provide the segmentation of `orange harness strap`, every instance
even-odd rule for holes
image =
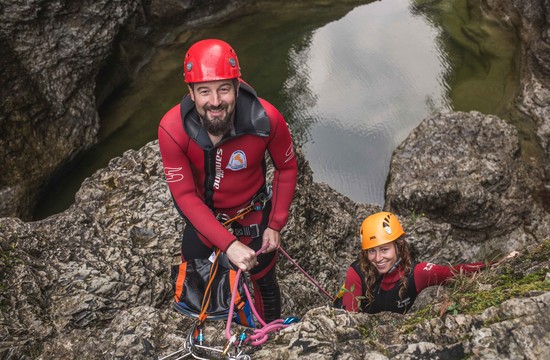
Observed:
[[[207,316],[206,312],[209,306],[211,297],[211,287],[218,268],[218,257],[221,250],[217,249],[215,257],[209,273],[209,279],[203,298],[201,306],[201,311],[198,317],[199,319],[199,325],[205,322]]]
[[[220,253],[220,249],[217,249],[215,257],[212,265],[210,270],[209,279],[203,298],[201,306],[201,311],[198,317],[198,326],[202,325],[206,321],[207,315],[206,313],[210,303],[211,295],[211,288],[213,281],[218,269],[218,257]],[[227,226],[232,222],[238,219],[242,219],[247,214],[254,210],[254,206],[250,205],[240,211],[236,216],[227,220],[222,224],[225,226]]]

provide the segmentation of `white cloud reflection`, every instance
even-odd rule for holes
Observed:
[[[296,116],[299,122],[301,117],[315,119],[309,128],[310,140],[303,146],[314,173],[315,180],[325,182],[356,201],[382,204],[384,199],[384,186],[392,151],[434,108],[441,110],[449,108],[444,80],[448,67],[446,56],[438,46],[438,30],[424,18],[411,14],[408,8],[409,0],[377,1],[358,7],[339,20],[328,24],[313,33],[308,47],[292,54],[290,61],[303,86],[317,101],[294,105],[300,111]],[[294,83],[297,79],[289,79],[287,84]]]

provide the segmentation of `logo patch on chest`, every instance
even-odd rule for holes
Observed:
[[[241,150],[237,150],[232,153],[232,154],[226,168],[231,170],[236,171],[244,169],[247,167],[247,161],[245,153]]]

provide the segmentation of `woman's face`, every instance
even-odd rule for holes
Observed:
[[[393,241],[367,250],[368,260],[375,266],[378,271],[380,275],[387,273],[395,263],[397,260],[397,255],[396,248]]]

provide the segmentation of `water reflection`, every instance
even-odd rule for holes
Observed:
[[[426,17],[413,14],[409,9],[407,0],[377,2],[356,8],[339,21],[329,24],[313,33],[306,48],[291,51],[290,56],[295,72],[285,84],[284,91],[293,104],[294,123],[308,125],[308,134],[304,149],[317,181],[323,181],[357,201],[384,204],[384,188],[391,152],[430,111],[451,109],[445,77],[450,70],[447,55],[437,42],[439,31]],[[297,92],[296,87],[303,87]]]
[[[260,1],[229,20],[206,27],[177,32],[173,42],[160,46],[149,63],[143,67],[136,81],[100,110],[102,123],[98,145],[75,161],[51,189],[34,214],[38,219],[66,209],[74,200],[74,196],[84,178],[130,148],[137,149],[155,138],[158,123],[165,112],[180,100],[185,90],[181,73],[183,52],[196,40],[215,37],[228,41],[238,52],[244,79],[252,85],[260,95],[278,107],[291,125],[295,139],[303,145],[316,181],[323,181],[357,201],[382,204],[385,180],[392,151],[428,113],[449,109],[468,110],[474,109],[503,116],[504,104],[511,103],[515,88],[515,39],[512,31],[484,15],[477,0],[424,0],[340,1],[310,0],[305,2]]]

